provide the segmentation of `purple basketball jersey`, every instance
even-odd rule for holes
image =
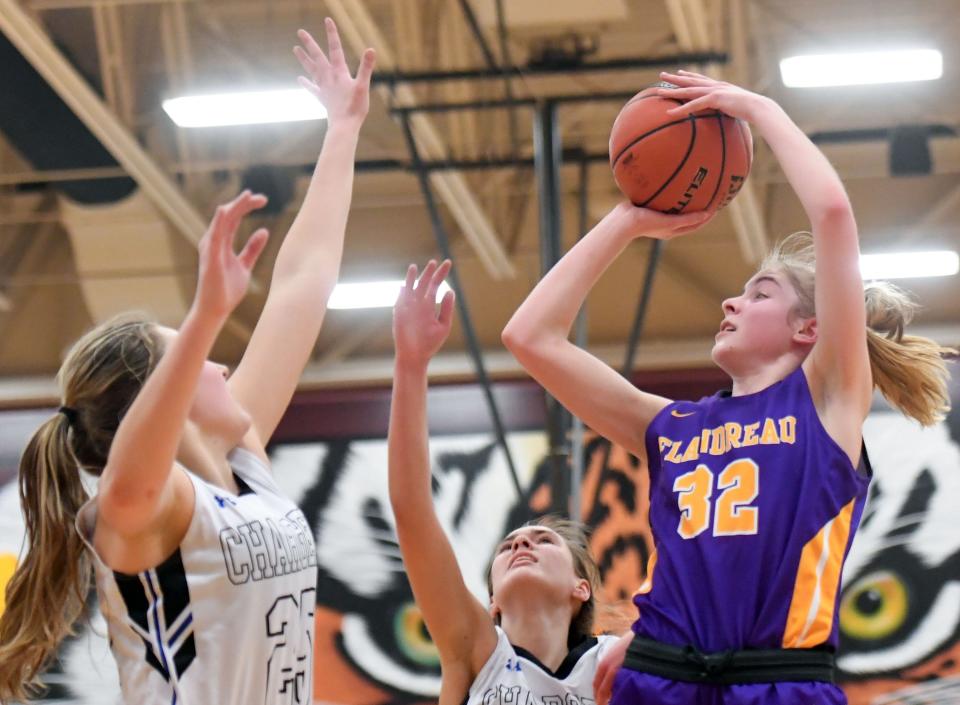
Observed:
[[[696,402],[672,402],[652,420],[646,435],[650,480],[650,522],[655,541],[646,582],[634,598],[640,613],[633,630],[646,637],[674,645],[692,645],[706,652],[734,649],[810,648],[826,644],[836,647],[839,585],[842,565],[859,522],[869,482],[869,468],[865,456],[859,472],[820,423],[802,367],[761,392],[737,397],[719,394]]]

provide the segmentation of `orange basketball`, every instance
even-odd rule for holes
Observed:
[[[681,118],[665,112],[683,101],[658,96],[656,87],[676,87],[668,83],[659,83],[640,92],[625,104],[612,126],[609,145],[610,161],[616,183],[625,196],[635,205],[667,213],[682,213],[721,209],[735,197],[749,174],[753,155],[752,136],[746,123],[715,110],[704,110]]]

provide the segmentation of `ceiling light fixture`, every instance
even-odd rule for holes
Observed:
[[[957,274],[960,269],[960,257],[956,251],[929,251],[925,252],[910,252],[875,254],[862,254],[860,261],[861,274],[864,280],[949,276]]]
[[[405,283],[402,279],[386,281],[338,283],[329,299],[328,304],[328,309],[354,309],[392,307],[395,303],[401,289]],[[443,296],[450,288],[446,281],[440,285],[437,294],[437,302],[441,300]]]
[[[783,85],[790,87],[809,87],[853,85],[919,81],[939,79],[943,72],[942,52],[932,49],[903,50],[792,56],[779,61]]]
[[[303,88],[185,96],[164,100],[161,106],[178,126],[191,128],[325,119],[327,115],[326,109],[317,99]]]

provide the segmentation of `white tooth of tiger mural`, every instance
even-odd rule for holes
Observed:
[[[894,413],[874,412],[864,427],[876,475],[866,513],[846,567],[840,607],[841,632],[840,677],[852,705],[957,705],[960,701],[960,409],[945,423],[925,431]],[[356,705],[411,705],[434,702],[439,685],[438,657],[410,593],[397,547],[387,493],[385,439],[279,445],[272,450],[276,476],[284,491],[297,498],[317,537],[319,565],[314,698],[317,702]],[[431,438],[435,504],[472,590],[485,601],[484,571],[491,552],[506,530],[533,515],[556,510],[561,502],[553,494],[544,433],[509,433],[509,442],[525,496],[517,497],[501,452],[486,434]],[[587,438],[582,516],[594,527],[591,544],[603,570],[609,600],[627,596],[641,583],[649,546],[645,473],[633,457],[597,438]],[[108,653],[102,620],[97,619],[62,647],[60,660],[48,677],[50,689],[39,702],[78,705],[104,705],[119,702],[116,669]],[[32,416],[15,439],[9,432],[9,412],[0,417],[0,594],[12,571],[23,535],[14,462],[34,424]]]

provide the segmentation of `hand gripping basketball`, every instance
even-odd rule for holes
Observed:
[[[617,186],[634,205],[672,214],[720,210],[736,196],[749,174],[753,154],[752,137],[746,123],[710,105],[709,101],[685,103],[688,89],[697,100],[704,97],[706,77],[687,78],[687,74],[664,74],[664,79],[675,79],[681,83],[664,82],[641,91],[624,106],[612,127],[609,148],[611,166]]]
[[[720,111],[728,116],[749,122],[753,120],[756,107],[763,101],[763,97],[732,84],[714,79],[692,72],[680,70],[677,74],[662,72],[660,77],[673,86],[671,89],[657,88],[657,94],[663,97],[678,99],[685,102],[667,110],[668,114],[679,117],[710,109]]]
[[[715,211],[704,211],[680,214],[666,214],[646,208],[638,208],[627,202],[621,202],[613,209],[612,214],[617,220],[621,227],[633,238],[644,237],[656,239],[669,240],[695,231],[711,220],[716,213]]]

